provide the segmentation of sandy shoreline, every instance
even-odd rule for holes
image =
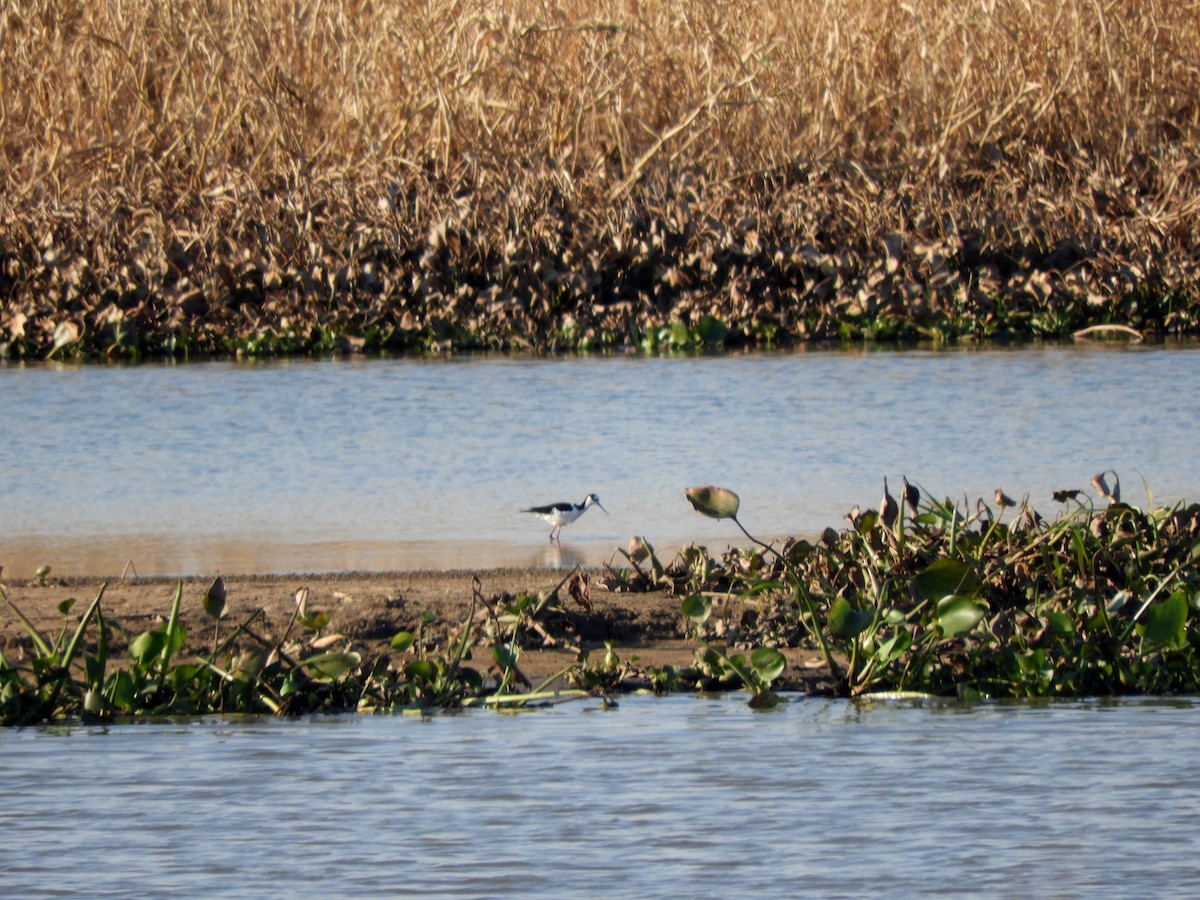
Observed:
[[[524,592],[536,595],[553,590],[572,570],[507,568],[484,570],[355,572],[319,574],[225,576],[228,628],[261,611],[261,631],[276,638],[287,629],[295,609],[297,591],[307,588],[308,612],[325,611],[331,616],[324,634],[339,634],[367,659],[386,653],[395,632],[415,629],[426,611],[434,616],[425,631],[439,640],[469,617],[476,577],[482,597],[490,603]],[[522,651],[520,667],[536,683],[575,662],[579,650],[603,651],[607,640],[636,673],[654,667],[690,665],[698,642],[685,636],[679,598],[662,589],[654,592],[612,592],[602,587],[603,570],[587,569],[592,610],[586,610],[563,592],[562,611],[555,615],[556,627]],[[102,608],[106,621],[118,627],[112,643],[115,651],[129,639],[153,627],[168,614],[178,581],[182,580],[181,618],[189,634],[184,652],[196,654],[210,651],[214,624],[204,613],[202,602],[212,577],[112,579],[50,576],[42,586],[36,579],[9,579],[3,582],[9,598],[45,635],[56,635],[64,625],[56,606],[70,597],[78,601],[67,620],[72,624],[105,584]],[[31,645],[25,627],[10,609],[0,609],[0,650],[13,662],[28,654]],[[815,676],[819,663],[816,652],[788,650],[787,682],[800,687]],[[476,647],[473,664],[483,672],[491,662],[488,647]],[[294,625],[293,637],[302,631]]]

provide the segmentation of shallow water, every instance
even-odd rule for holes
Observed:
[[[851,505],[878,506],[884,475],[896,486],[903,475],[939,497],[990,498],[997,487],[1053,516],[1052,489],[1087,488],[1092,473],[1117,470],[1125,499],[1167,501],[1200,496],[1200,474],[1194,464],[1200,418],[1200,349],[1080,347],[986,351],[818,352],[669,359],[637,358],[390,360],[118,366],[0,365],[0,418],[5,436],[0,488],[0,561],[9,577],[27,577],[43,562],[58,572],[112,576],[131,563],[140,574],[190,574],[599,563],[637,534],[666,550],[694,539],[718,550],[740,537],[734,526],[695,515],[683,497],[683,487],[712,481],[741,494],[743,523],[757,535],[812,534],[839,524]],[[596,491],[610,515],[595,509],[564,531],[561,548],[548,545],[546,526],[521,508],[566,499],[577,500]]]
[[[1199,893],[1196,704],[1190,699],[958,706],[931,702],[851,703],[801,697],[775,711],[757,714],[737,695],[709,699],[628,697],[608,711],[593,700],[514,715],[478,712],[429,718],[349,716],[288,721],[265,719],[0,730],[5,848],[0,857],[0,894],[7,896],[330,896],[553,897],[808,896],[1166,897]]]

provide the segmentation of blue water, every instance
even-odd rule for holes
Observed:
[[[628,697],[610,711],[591,700],[523,714],[472,713],[421,718],[404,717],[222,720],[113,726],[61,726],[0,731],[0,769],[4,786],[0,894],[9,897],[219,896],[224,897],[716,897],[1179,897],[1200,895],[1200,762],[1195,752],[1198,709],[1192,700],[957,706],[933,702],[852,703],[799,697],[775,712],[756,713],[735,695],[710,699]]]
[[[1139,503],[1200,497],[1195,448],[1200,440],[1200,349],[1070,347],[984,351],[819,352],[690,358],[373,360],[121,366],[0,365],[0,415],[4,436],[0,489],[0,563],[11,577],[26,577],[43,562],[62,574],[113,575],[129,562],[141,574],[194,574],[597,563],[639,534],[663,550],[694,540],[719,550],[740,536],[730,523],[702,519],[684,501],[684,487],[712,482],[741,494],[743,524],[758,535],[810,534],[840,524],[851,506],[877,507],[885,475],[895,487],[904,475],[930,493],[972,503],[1001,489],[1053,516],[1052,490],[1084,487],[1099,470],[1116,470],[1126,499]],[[610,514],[595,509],[563,531],[561,548],[548,545],[548,526],[520,509],[561,500],[579,500],[594,490]]]

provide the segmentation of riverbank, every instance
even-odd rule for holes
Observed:
[[[6,102],[0,118],[0,357],[116,359],[371,352],[672,350],[855,341],[1060,339],[1092,324],[1124,324],[1153,337],[1200,332],[1200,242],[1195,225],[1200,184],[1200,41],[1188,8],[1123,0],[1113,4],[864,4],[835,12],[826,4],[643,7],[565,0],[470,15],[438,1],[418,10],[366,2],[354,10],[213,4],[160,13],[154,6],[99,3],[0,22]]]
[[[123,579],[111,585],[51,580],[48,571],[7,589],[0,682],[5,724],[27,723],[79,711],[96,716],[143,712],[186,714],[236,710],[296,714],[326,710],[420,709],[535,702],[552,683],[575,691],[747,689],[756,705],[772,705],[780,688],[856,697],[881,691],[913,691],[961,698],[1195,693],[1200,677],[1192,609],[1200,505],[1179,503],[1144,511],[1121,501],[1120,479],[1110,470],[1091,479],[1102,506],[1079,490],[1059,490],[1052,499],[1065,507],[1053,521],[997,490],[993,507],[981,500],[965,513],[952,501],[925,501],[906,480],[899,499],[886,492],[878,511],[852,511],[849,528],[770,546],[745,533],[752,545],[716,556],[693,544],[666,561],[645,545],[620,553],[628,565],[596,569],[350,574],[176,581]],[[710,484],[687,489],[688,501],[706,517],[737,520],[740,497]]]
[[[544,569],[501,569],[477,571],[368,572],[274,576],[224,576],[226,603],[224,632],[253,617],[258,631],[274,640],[286,634],[297,607],[297,592],[306,591],[306,613],[329,613],[324,636],[341,635],[335,645],[360,653],[366,661],[390,654],[393,636],[422,627],[431,643],[445,650],[450,639],[470,619],[476,578],[484,604],[475,605],[478,615],[522,594],[541,595],[552,592],[569,572]],[[558,611],[543,618],[543,630],[531,632],[518,664],[528,680],[537,684],[577,662],[580,649],[602,657],[609,642],[621,660],[631,664],[630,684],[644,680],[647,668],[684,667],[693,664],[697,643],[686,635],[679,597],[664,589],[616,592],[606,589],[602,570],[588,570],[588,610],[563,590]],[[69,620],[72,629],[81,611],[105,585],[102,606],[105,622],[115,627],[109,651],[122,657],[126,642],[166,620],[178,582],[169,578],[102,579],[49,577],[43,585],[36,579],[10,580],[4,585],[10,599],[44,635],[58,634],[65,621],[57,606],[71,597],[78,601]],[[211,652],[215,622],[205,613],[203,600],[214,579],[184,578],[180,617],[188,636],[180,655],[206,656]],[[33,651],[27,629],[10,610],[0,610],[0,652],[15,663]],[[820,663],[819,653],[790,648],[789,668],[782,681],[797,690],[818,683]],[[482,647],[468,663],[486,672],[491,649]],[[300,639],[305,629],[293,622],[290,636]]]

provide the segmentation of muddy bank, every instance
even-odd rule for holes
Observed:
[[[433,617],[423,628],[432,645],[444,647],[448,636],[469,619],[476,578],[482,599],[493,604],[522,593],[538,594],[555,590],[566,573],[537,569],[502,569],[476,572],[376,572],[283,576],[236,576],[224,578],[227,601],[223,632],[259,613],[254,630],[271,639],[283,636],[292,622],[298,591],[307,587],[307,612],[329,612],[329,622],[322,634],[345,636],[337,645],[357,650],[368,660],[388,653],[392,637],[399,631],[416,631],[426,613]],[[613,593],[605,589],[597,572],[591,571],[588,580],[590,611],[562,591],[559,609],[546,612],[543,632],[533,633],[518,663],[531,682],[546,679],[577,661],[580,649],[603,654],[609,641],[622,660],[632,664],[631,685],[637,685],[645,669],[691,665],[698,643],[685,635],[680,599],[665,591]],[[105,621],[115,627],[109,649],[117,656],[129,640],[159,624],[169,612],[177,583],[173,578],[108,581],[101,604]],[[73,625],[104,582],[88,578],[48,579],[43,586],[34,579],[4,583],[11,601],[47,636],[56,635],[64,624],[57,605],[70,597],[79,601],[67,619]],[[212,578],[183,579],[181,619],[188,632],[184,653],[200,655],[212,652],[213,620],[204,613],[203,600]],[[32,646],[26,628],[9,609],[0,609],[0,651],[13,662],[28,654]],[[816,652],[787,650],[790,666],[785,680],[797,688],[816,680],[820,663]],[[491,662],[488,646],[477,646],[470,664],[485,672]],[[299,639],[304,629],[292,623],[291,636]]]

